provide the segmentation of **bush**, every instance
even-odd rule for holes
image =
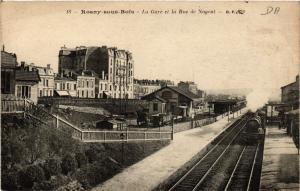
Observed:
[[[56,175],[58,176],[52,176],[50,180],[47,180],[39,183],[35,183],[33,187],[33,190],[38,190],[36,191],[43,190],[55,190],[64,185],[68,184],[68,182],[72,181],[66,176],[60,175]]]
[[[75,171],[77,166],[77,162],[74,156],[70,154],[66,154],[63,158],[62,161],[61,166],[63,174],[67,175],[69,172],[73,172]]]
[[[88,160],[84,153],[78,152],[78,154],[77,152],[75,156],[78,166],[78,168],[80,168],[86,165],[87,164],[87,160]]]
[[[18,175],[17,171],[13,171],[13,172],[6,173],[2,173],[1,176],[2,176],[1,179],[1,188],[5,190],[16,190],[18,187]]]
[[[48,191],[53,190],[57,189],[56,188],[55,185],[53,185],[51,181],[47,180],[43,181],[39,183],[34,183],[34,185],[32,189],[32,190],[36,191],[45,190],[50,190]]]
[[[74,178],[80,182],[84,189],[89,189],[94,186],[106,180],[116,173],[121,169],[119,165],[113,162],[108,158],[106,159],[105,159],[101,162],[95,162],[91,164],[88,164],[82,168],[77,170]]]
[[[45,177],[43,169],[39,166],[37,165],[33,165],[28,167],[27,168],[20,171],[19,172],[19,179],[20,183],[23,188],[32,188],[35,182],[37,182],[38,183],[43,181],[44,179],[45,181]]]
[[[103,145],[101,144],[91,144],[89,148],[85,151],[85,154],[87,158],[89,163],[92,163],[96,161],[99,161],[104,158],[105,149]]]
[[[61,163],[59,159],[54,158],[50,158],[48,159],[47,159],[44,165],[45,174],[47,178],[49,178],[54,175],[60,174],[62,170],[61,169]]]
[[[75,174],[74,173],[74,178],[82,185],[85,190],[89,189],[91,188],[91,184],[90,186],[87,175],[88,169],[90,164],[87,164],[87,165],[77,170]]]

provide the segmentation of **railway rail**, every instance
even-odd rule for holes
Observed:
[[[177,190],[182,191],[193,190],[250,190],[255,188],[255,181],[251,180],[258,166],[256,163],[258,154],[261,149],[259,141],[254,144],[248,145],[243,142],[243,137],[239,135],[245,128],[248,118],[247,114],[244,117],[232,125],[228,131],[228,133],[223,136],[218,137],[218,141],[215,143],[214,147],[207,152],[194,166],[169,189],[170,191]]]

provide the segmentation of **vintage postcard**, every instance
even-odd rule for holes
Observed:
[[[88,1],[42,2],[0,2],[1,65],[1,190],[106,190],[113,191],[196,190],[299,190],[299,75],[300,53],[300,2],[257,2],[248,1],[232,2],[187,1],[103,2]]]

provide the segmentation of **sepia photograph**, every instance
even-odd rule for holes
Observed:
[[[300,2],[258,1],[122,1],[21,1],[17,2],[0,1],[1,95],[1,190],[106,191],[193,191],[197,190],[214,191],[258,191],[299,190],[299,77],[300,55]]]

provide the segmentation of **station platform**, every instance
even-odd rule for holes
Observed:
[[[299,191],[299,158],[298,151],[291,137],[286,134],[286,129],[280,129],[275,125],[267,126],[266,130],[266,134],[264,150],[264,154],[260,185],[260,190],[295,190]]]
[[[228,122],[228,118],[226,117],[216,122],[209,125],[181,132],[174,134],[174,140],[170,144],[135,164],[125,169],[121,172],[105,182],[92,189],[94,191],[108,191],[119,190],[142,191],[148,191],[154,189],[158,185],[163,182],[194,156],[203,148],[215,137],[237,119],[235,113],[235,119]],[[248,109],[243,109],[241,114],[237,115],[240,116],[245,113]]]

